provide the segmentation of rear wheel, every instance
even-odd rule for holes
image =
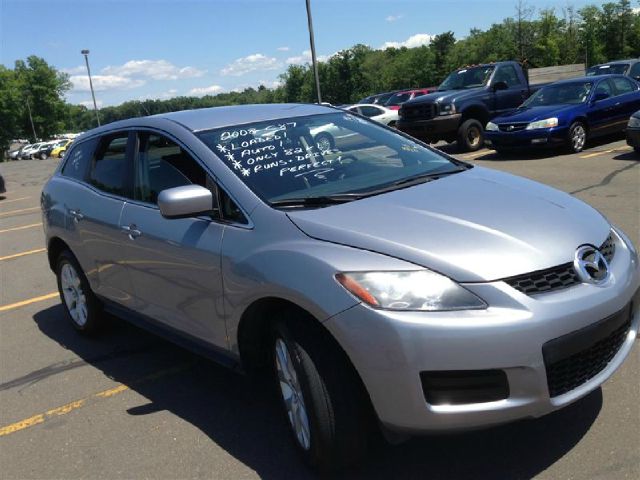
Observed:
[[[461,150],[467,152],[476,151],[484,146],[484,130],[482,125],[478,120],[472,119],[468,119],[461,124],[459,128],[457,137],[458,145]]]
[[[58,257],[56,265],[56,272],[59,294],[67,315],[74,328],[80,332],[87,334],[92,334],[99,330],[103,322],[101,314],[102,310],[100,303],[91,290],[88,281],[76,259],[70,251],[65,250]]]
[[[39,156],[39,158],[42,160],[46,160],[48,158],[47,154],[43,152],[43,154],[42,152]]]
[[[276,323],[273,330],[272,354],[275,373],[283,408],[296,446],[309,465],[324,470],[334,470],[355,464],[362,459],[367,449],[368,409],[358,378],[342,352],[332,339],[308,318],[287,319]],[[294,310],[286,316],[299,316]]]
[[[587,131],[585,126],[581,121],[577,121],[572,123],[569,129],[567,141],[569,150],[573,153],[577,153],[581,152],[584,148],[587,140]]]

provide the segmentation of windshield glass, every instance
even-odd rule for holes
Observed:
[[[522,107],[546,106],[568,104],[578,104],[586,102],[593,85],[593,82],[578,82],[574,83],[566,83],[551,85],[542,88],[535,93],[527,100],[523,103]]]
[[[616,64],[600,65],[592,67],[588,69],[586,75],[589,76],[608,74],[625,74],[629,65],[629,64],[622,63],[620,64]]]
[[[439,87],[438,90],[451,90],[464,89],[484,86],[487,82],[494,69],[494,66],[481,66],[462,69],[452,73],[445,79]]]
[[[291,118],[227,127],[198,133],[199,138],[223,160],[234,173],[263,200],[270,202],[288,199],[305,199],[343,194],[365,194],[417,176],[453,173],[467,168],[451,161],[444,156],[424,147],[405,137],[369,121],[345,112]]]
[[[400,105],[400,104],[409,100],[411,96],[411,93],[406,92],[404,93],[399,93],[393,94],[385,104],[385,106],[393,106]]]

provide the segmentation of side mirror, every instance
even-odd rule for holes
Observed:
[[[502,90],[506,90],[509,88],[507,83],[504,81],[499,81],[493,84],[493,90],[496,91]]]
[[[595,94],[593,98],[592,103],[595,103],[599,101],[604,100],[610,97],[610,96],[608,93],[604,92],[599,92]]]
[[[205,214],[211,214],[215,207],[213,195],[211,191],[199,185],[187,185],[164,190],[159,193],[157,202],[163,217],[170,219],[183,218],[192,217]]]

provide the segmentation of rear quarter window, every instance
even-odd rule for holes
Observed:
[[[96,139],[90,139],[71,146],[71,149],[66,157],[64,165],[61,172],[63,176],[79,180],[84,180],[94,152],[96,147],[97,141]]]

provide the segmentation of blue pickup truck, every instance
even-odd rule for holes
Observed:
[[[465,151],[476,151],[484,145],[484,128],[491,118],[516,108],[542,85],[530,86],[525,72],[520,64],[514,60],[461,68],[451,73],[442,83],[436,92],[419,97],[402,104],[397,125],[400,130],[428,143],[434,143],[441,140],[449,142],[457,141],[459,148]]]

